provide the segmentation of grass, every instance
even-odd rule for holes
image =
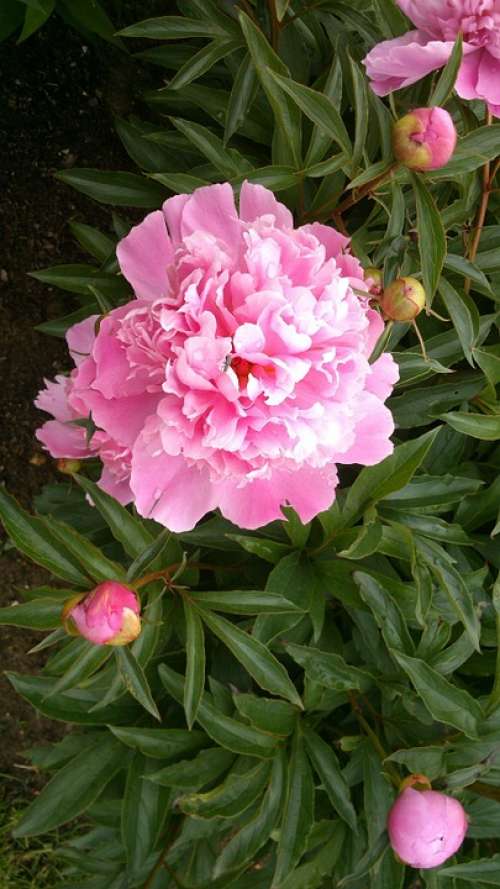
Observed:
[[[55,851],[61,843],[61,837],[58,831],[38,837],[16,839],[12,838],[12,831],[20,819],[28,803],[26,797],[10,792],[0,797],[0,889],[54,889],[61,880],[61,870],[56,861]],[[64,836],[67,838],[67,829]]]

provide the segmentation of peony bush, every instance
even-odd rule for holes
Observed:
[[[61,742],[24,753],[49,778],[16,827],[17,836],[39,835],[74,820],[79,832],[60,851],[61,889],[447,889],[498,885],[500,821],[500,566],[499,249],[500,98],[497,94],[497,0],[397,0],[225,2],[178,0],[176,14],[147,19],[121,31],[159,86],[137,96],[137,116],[117,120],[115,129],[139,172],[69,168],[57,177],[111,210],[106,231],[72,220],[72,231],[93,261],[35,271],[36,278],[70,293],[68,314],[42,326],[42,333],[66,337],[69,369],[40,388],[38,442],[56,460],[61,480],[40,492],[31,514],[0,488],[0,515],[13,545],[47,570],[47,582],[0,612],[1,623],[41,630],[46,662],[41,675],[8,674],[15,689],[41,713],[68,725]]]

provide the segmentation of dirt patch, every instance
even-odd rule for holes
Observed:
[[[33,436],[43,417],[32,405],[44,377],[52,377],[68,366],[64,342],[37,333],[33,326],[77,308],[72,295],[49,288],[27,276],[28,271],[61,263],[88,261],[72,239],[67,223],[70,217],[109,229],[109,212],[53,179],[53,173],[65,166],[93,166],[105,169],[134,169],[112,129],[112,112],[126,114],[132,103],[129,62],[105,44],[89,45],[54,15],[39,33],[19,47],[12,40],[2,45],[0,57],[0,141],[3,157],[0,179],[0,374],[0,413],[3,433],[0,444],[0,478],[27,508],[45,483],[55,477],[52,461],[44,457]],[[59,736],[65,727],[42,718],[16,695],[2,677],[0,681],[0,729],[4,741],[0,747],[0,772],[13,768],[13,775],[20,774],[13,764],[21,762],[19,750],[35,744],[48,742]],[[43,655],[30,656],[26,653],[41,636],[28,631],[0,628],[0,669],[36,673],[44,661]],[[9,551],[0,555],[0,606],[19,599],[18,589],[46,581],[46,573]]]

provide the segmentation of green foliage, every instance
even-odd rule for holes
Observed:
[[[215,515],[190,532],[176,536],[121,506],[94,484],[92,470],[43,493],[33,517],[0,491],[0,515],[15,546],[54,575],[50,585],[25,592],[25,602],[0,611],[0,623],[52,632],[41,644],[49,654],[42,676],[9,675],[16,690],[44,715],[73,724],[73,734],[47,751],[32,751],[33,762],[55,773],[19,823],[18,836],[37,834],[80,817],[83,832],[61,850],[62,889],[209,889],[301,889],[475,886],[500,885],[494,844],[500,836],[499,695],[500,683],[498,573],[500,431],[498,330],[500,203],[492,193],[476,256],[470,251],[485,166],[498,156],[500,124],[483,125],[482,112],[452,93],[462,51],[460,40],[442,74],[383,102],[371,94],[360,61],[374,43],[405,31],[404,18],[392,0],[229,2],[178,0],[176,13],[131,24],[120,35],[124,43],[133,38],[143,64],[153,63],[169,79],[143,96],[142,117],[116,121],[118,135],[140,172],[71,169],[58,177],[104,206],[153,209],[170,195],[228,179],[237,191],[245,177],[279,191],[300,224],[319,220],[344,226],[363,265],[383,267],[386,283],[401,274],[421,277],[434,311],[417,320],[427,351],[423,354],[411,326],[395,323],[383,344],[397,359],[401,378],[389,403],[396,422],[394,454],[376,466],[343,471],[337,502],[305,528],[290,509],[281,521],[255,532],[244,532]],[[418,878],[393,858],[384,828],[396,784],[411,772],[426,772],[437,787],[460,797],[471,818],[469,838],[454,862]],[[40,328],[60,337],[71,323],[129,300],[128,286],[118,274],[114,247],[133,222],[113,212],[106,232],[76,221],[71,230],[92,261],[37,271],[37,278],[72,293],[67,315]],[[58,632],[62,601],[106,578],[136,584],[142,600],[143,633],[131,646],[114,653]],[[445,169],[413,176],[392,166],[391,121],[415,104],[447,103],[461,135],[454,156]]]

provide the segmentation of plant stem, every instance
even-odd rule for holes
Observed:
[[[353,189],[350,195],[333,210],[332,217],[338,227],[345,231],[345,225],[341,217],[344,212],[363,199],[368,196],[382,184],[390,179],[395,171],[400,166],[397,162],[393,164],[383,173],[366,183],[360,189]],[[329,208],[329,201],[314,210],[314,216],[316,216],[324,210]],[[311,210],[305,216],[313,215]]]
[[[280,24],[277,17],[275,4],[275,0],[268,0],[268,5],[269,13],[271,24],[271,44],[274,51],[277,52],[279,43],[280,29]]]
[[[481,200],[476,219],[475,225],[472,231],[472,237],[468,249],[468,260],[473,263],[476,257],[482,233],[487,212],[492,183],[499,167],[498,159],[492,171],[491,170],[489,161],[483,165],[482,178],[483,187]],[[492,114],[487,109],[485,123],[488,127],[492,125]],[[469,293],[471,286],[471,279],[466,279],[464,286],[465,293]]]

